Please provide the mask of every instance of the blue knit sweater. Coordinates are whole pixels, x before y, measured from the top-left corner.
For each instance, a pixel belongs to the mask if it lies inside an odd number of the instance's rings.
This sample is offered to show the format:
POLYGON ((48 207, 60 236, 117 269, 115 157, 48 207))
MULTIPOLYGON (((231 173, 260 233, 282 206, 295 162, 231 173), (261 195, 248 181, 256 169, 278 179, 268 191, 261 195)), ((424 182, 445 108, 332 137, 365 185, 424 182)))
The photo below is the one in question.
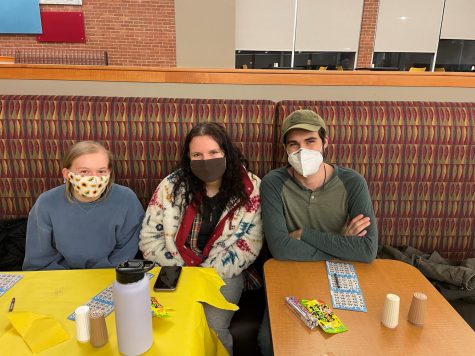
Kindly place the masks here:
POLYGON ((102 200, 90 203, 84 203, 76 201, 69 201, 65 195, 65 185, 58 186, 40 195, 29 214, 28 222, 25 259, 23 265, 23 270, 60 269, 101 268, 113 267, 127 259, 135 256, 138 250, 138 238, 143 217, 144 211, 134 192, 128 188, 119 185, 113 184, 106 198, 102 200))

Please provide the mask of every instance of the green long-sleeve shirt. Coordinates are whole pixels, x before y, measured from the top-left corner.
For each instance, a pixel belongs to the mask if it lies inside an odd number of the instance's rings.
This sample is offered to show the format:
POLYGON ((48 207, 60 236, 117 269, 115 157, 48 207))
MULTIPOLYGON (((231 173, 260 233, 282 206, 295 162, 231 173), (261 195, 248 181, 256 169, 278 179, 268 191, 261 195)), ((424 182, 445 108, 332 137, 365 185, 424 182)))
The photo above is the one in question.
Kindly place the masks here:
POLYGON ((270 251, 274 258, 286 260, 308 261, 327 260, 333 258, 365 262, 370 262, 376 257, 378 242, 378 236, 377 227, 371 200, 366 182, 363 177, 353 170, 348 168, 334 166, 333 176, 321 187, 313 191, 301 186, 288 172, 286 167, 273 170, 263 178, 261 185, 261 198, 264 234, 270 251), (370 218, 370 224, 364 237, 340 235, 348 222, 360 213, 370 218), (289 237, 289 233, 300 228, 304 229, 300 240, 289 237))

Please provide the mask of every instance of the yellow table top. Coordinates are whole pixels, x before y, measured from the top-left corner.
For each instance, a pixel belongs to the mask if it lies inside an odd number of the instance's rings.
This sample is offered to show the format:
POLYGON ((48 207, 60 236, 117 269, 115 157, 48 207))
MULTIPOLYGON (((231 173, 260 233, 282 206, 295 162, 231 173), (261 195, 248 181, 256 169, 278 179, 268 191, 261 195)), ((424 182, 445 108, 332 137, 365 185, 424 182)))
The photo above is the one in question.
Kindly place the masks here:
MULTIPOLYGON (((115 312, 106 317, 109 340, 102 348, 95 348, 88 343, 80 343, 76 341, 76 329, 75 322, 66 319, 78 306, 86 304, 90 299, 113 283, 115 279, 115 269, 104 269, 100 270, 77 270, 18 272, 0 272, 20 274, 24 277, 0 298, 0 355, 28 355, 32 354, 29 348, 18 333, 13 329, 7 317, 8 310, 12 297, 16 299, 14 311, 26 311, 50 315, 60 322, 69 335, 69 339, 38 354, 40 355, 59 355, 63 356, 92 354, 97 355, 119 355, 115 327, 115 312)), ((153 318, 153 330, 154 342, 151 349, 143 355, 227 355, 226 351, 214 332, 208 327, 201 302, 206 302, 219 308, 232 310, 238 309, 234 304, 228 303, 218 290, 224 283, 213 268, 183 268, 177 290, 173 292, 153 292, 153 285, 160 270, 157 266, 151 272, 155 275, 150 281, 151 296, 155 296, 162 305, 173 310, 168 318, 153 318)))

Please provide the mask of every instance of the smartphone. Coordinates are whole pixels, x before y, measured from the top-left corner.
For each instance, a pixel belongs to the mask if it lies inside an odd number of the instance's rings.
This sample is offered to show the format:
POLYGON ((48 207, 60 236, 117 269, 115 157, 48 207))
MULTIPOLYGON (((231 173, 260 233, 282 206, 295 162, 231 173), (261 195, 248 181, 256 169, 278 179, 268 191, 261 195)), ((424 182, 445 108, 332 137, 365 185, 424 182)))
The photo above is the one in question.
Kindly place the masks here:
POLYGON ((177 285, 182 268, 181 266, 162 266, 160 270, 159 274, 154 285, 154 291, 172 291, 176 290, 177 285))

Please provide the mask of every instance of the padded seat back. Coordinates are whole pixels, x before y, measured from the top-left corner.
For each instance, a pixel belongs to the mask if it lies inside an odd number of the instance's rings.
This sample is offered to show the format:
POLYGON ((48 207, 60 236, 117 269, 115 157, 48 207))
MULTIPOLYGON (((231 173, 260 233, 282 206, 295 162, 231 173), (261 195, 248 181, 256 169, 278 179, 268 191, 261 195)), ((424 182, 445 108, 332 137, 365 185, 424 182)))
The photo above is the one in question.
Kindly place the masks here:
MULTIPOLYGON (((284 118, 296 109, 312 109, 324 118, 328 128, 329 146, 326 152, 326 161, 353 168, 366 178, 372 198, 379 230, 380 243, 394 246, 409 245, 428 252, 437 251, 446 257, 458 259, 475 256, 475 103, 414 102, 324 101, 289 101, 277 103, 277 135, 280 139, 281 125, 284 118)), ((275 151, 275 167, 286 164, 284 147, 278 144, 275 151)))

